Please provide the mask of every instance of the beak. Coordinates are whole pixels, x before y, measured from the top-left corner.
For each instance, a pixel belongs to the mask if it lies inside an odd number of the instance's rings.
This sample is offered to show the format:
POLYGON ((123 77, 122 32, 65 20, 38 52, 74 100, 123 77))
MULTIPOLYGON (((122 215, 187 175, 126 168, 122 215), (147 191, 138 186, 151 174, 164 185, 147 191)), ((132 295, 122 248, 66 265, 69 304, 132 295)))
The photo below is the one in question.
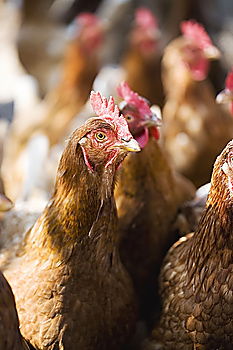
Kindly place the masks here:
POLYGON ((141 149, 138 143, 135 139, 132 138, 132 139, 128 141, 122 140, 122 142, 120 143, 115 144, 112 148, 115 149, 115 148, 119 148, 125 151, 130 152, 137 152, 141 151, 141 149))
POLYGON ((155 127, 160 127, 162 123, 160 118, 159 118, 155 115, 153 115, 152 118, 143 122, 143 126, 148 127, 146 128, 155 127))
POLYGON ((14 206, 11 200, 4 195, 2 194, 0 194, 0 212, 10 211, 9 210, 14 206))
POLYGON ((144 121, 143 126, 150 127, 160 127, 162 124, 161 110, 159 106, 155 105, 154 105, 150 108, 153 114, 152 115, 149 120, 144 121))
POLYGON ((221 54, 219 50, 214 46, 210 46, 204 49, 204 54, 207 59, 219 59, 221 56, 221 54))
POLYGON ((220 104, 220 103, 222 104, 229 103, 233 101, 233 94, 230 90, 226 89, 225 89, 219 93, 216 97, 216 102, 220 104))

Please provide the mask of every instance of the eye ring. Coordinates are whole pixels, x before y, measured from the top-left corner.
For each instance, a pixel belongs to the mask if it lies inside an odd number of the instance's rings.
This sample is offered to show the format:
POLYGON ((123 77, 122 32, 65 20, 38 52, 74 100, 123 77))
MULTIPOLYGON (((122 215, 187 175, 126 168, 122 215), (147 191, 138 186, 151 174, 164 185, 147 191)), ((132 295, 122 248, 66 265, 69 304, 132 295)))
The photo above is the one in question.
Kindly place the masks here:
POLYGON ((106 134, 102 132, 97 132, 95 135, 95 137, 98 141, 103 142, 106 138, 106 134))

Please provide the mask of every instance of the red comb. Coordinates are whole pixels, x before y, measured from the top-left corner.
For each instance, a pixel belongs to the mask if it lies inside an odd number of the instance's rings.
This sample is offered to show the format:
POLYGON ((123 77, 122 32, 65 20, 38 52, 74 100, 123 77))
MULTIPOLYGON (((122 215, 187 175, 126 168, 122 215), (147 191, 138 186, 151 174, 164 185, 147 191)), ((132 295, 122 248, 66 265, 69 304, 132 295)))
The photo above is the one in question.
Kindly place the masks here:
POLYGON ((228 73, 225 83, 225 85, 226 89, 227 89, 232 91, 233 89, 233 68, 232 71, 228 73))
POLYGON ((145 7, 139 7, 135 12, 135 21, 136 25, 141 26, 145 28, 157 28, 158 26, 157 20, 155 15, 149 9, 145 7))
POLYGON ((104 97, 102 97, 100 93, 92 91, 90 97, 91 106, 96 114, 103 119, 114 124, 116 126, 118 134, 121 138, 123 138, 127 140, 132 138, 132 136, 129 131, 127 122, 126 120, 120 113, 118 106, 116 105, 112 96, 110 96, 109 101, 104 97))
POLYGON ((213 44, 209 36, 202 25, 193 20, 188 20, 190 21, 185 21, 181 22, 181 31, 184 36, 196 42, 200 48, 204 48, 203 49, 213 45, 213 44))
POLYGON ((148 102, 142 97, 137 94, 136 92, 132 91, 127 83, 125 81, 121 83, 117 88, 118 95, 128 103, 131 105, 132 105, 138 110, 140 114, 145 115, 149 115, 149 117, 152 113, 149 106, 148 102))
POLYGON ((99 20, 96 15, 92 14, 93 13, 84 12, 80 14, 76 17, 77 22, 81 24, 82 25, 86 26, 87 24, 87 26, 95 24, 99 22, 99 20))

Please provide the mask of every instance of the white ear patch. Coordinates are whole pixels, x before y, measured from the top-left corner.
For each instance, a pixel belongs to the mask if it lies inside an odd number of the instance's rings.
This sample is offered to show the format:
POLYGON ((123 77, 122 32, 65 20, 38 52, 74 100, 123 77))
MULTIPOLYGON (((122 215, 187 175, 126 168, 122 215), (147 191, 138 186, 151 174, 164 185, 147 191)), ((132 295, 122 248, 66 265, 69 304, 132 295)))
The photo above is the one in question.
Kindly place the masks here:
POLYGON ((230 171, 229 172, 229 167, 226 161, 221 168, 223 172, 227 175, 229 175, 230 171))
POLYGON ((80 139, 78 143, 81 145, 84 145, 86 143, 87 139, 88 138, 84 137, 80 139))

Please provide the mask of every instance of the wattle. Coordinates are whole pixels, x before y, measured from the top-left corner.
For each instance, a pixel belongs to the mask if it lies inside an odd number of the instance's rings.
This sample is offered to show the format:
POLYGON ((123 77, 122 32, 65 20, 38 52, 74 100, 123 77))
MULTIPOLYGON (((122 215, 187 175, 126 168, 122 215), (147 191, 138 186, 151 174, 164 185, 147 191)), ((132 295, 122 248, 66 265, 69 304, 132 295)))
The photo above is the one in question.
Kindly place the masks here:
POLYGON ((205 79, 207 77, 209 69, 209 62, 206 58, 202 57, 204 58, 200 58, 197 62, 190 64, 191 74, 192 72, 193 79, 197 81, 201 81, 205 79))
POLYGON ((139 144, 140 148, 143 149, 146 145, 148 143, 149 137, 149 133, 148 128, 144 128, 140 133, 134 136, 134 137, 139 144))
POLYGON ((160 136, 159 131, 157 127, 151 127, 150 130, 152 136, 157 140, 158 140, 160 136))

